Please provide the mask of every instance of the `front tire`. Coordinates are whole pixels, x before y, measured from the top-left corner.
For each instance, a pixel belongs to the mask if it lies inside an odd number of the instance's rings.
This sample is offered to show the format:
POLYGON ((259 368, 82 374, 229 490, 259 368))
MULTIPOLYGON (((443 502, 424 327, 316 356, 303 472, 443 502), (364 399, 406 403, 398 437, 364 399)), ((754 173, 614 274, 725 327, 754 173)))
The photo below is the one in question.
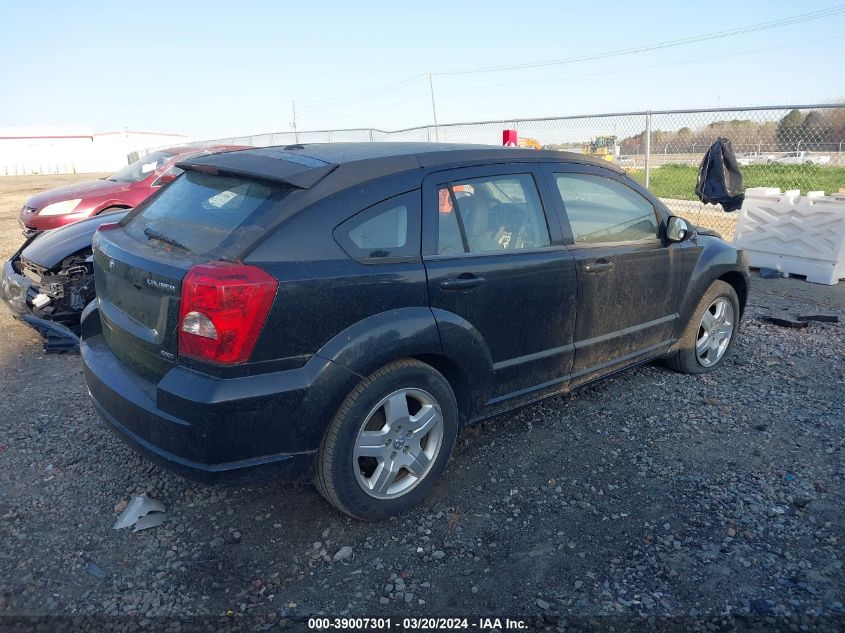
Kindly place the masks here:
POLYGON ((327 429, 316 458, 315 483, 321 494, 340 511, 362 520, 381 520, 400 513, 418 504, 432 489, 444 472, 456 439, 458 427, 458 411, 454 394, 447 380, 431 366, 415 360, 405 359, 388 364, 361 381, 347 397, 327 429))
POLYGON ((735 342, 741 312, 738 298, 735 289, 729 284, 717 279, 706 291, 693 312, 690 322, 685 329, 676 352, 664 361, 669 368, 680 373, 695 374, 707 373, 719 367, 729 355, 735 342))

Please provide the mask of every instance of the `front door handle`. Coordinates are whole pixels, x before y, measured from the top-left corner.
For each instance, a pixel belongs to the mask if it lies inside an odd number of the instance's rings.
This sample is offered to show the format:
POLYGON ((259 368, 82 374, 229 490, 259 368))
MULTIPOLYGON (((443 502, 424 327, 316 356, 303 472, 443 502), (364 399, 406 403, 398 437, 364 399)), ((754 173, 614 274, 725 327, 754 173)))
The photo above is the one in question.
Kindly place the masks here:
POLYGON ((584 269, 585 273, 597 273, 606 272, 613 269, 616 266, 613 262, 601 259, 595 261, 586 263, 584 265, 584 269))
POLYGON ((440 289, 444 291, 469 291, 485 283, 485 279, 486 278, 469 273, 467 274, 463 274, 455 278, 452 278, 441 281, 439 285, 440 289))

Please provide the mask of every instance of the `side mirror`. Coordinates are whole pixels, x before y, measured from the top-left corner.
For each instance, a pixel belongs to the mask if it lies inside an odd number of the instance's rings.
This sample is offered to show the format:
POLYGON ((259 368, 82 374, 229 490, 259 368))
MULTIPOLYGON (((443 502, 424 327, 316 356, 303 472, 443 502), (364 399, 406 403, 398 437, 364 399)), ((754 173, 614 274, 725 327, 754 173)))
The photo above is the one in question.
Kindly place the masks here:
POLYGON ((687 239, 691 233, 691 228, 687 221, 682 218, 675 216, 670 216, 666 226, 666 237, 671 242, 681 242, 687 239))

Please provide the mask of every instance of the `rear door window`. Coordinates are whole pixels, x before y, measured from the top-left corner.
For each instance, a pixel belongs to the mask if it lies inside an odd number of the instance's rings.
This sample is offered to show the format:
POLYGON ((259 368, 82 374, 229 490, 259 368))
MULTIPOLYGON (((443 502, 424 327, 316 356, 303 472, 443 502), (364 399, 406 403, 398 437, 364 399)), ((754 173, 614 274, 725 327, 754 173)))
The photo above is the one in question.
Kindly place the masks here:
POLYGON ((479 178, 453 182, 438 189, 438 233, 437 254, 475 253, 522 250, 550 246, 550 237, 541 200, 533 177, 529 174, 515 174, 479 178))
POLYGON ((141 242, 154 241, 198 255, 209 255, 221 250, 225 251, 227 245, 241 237, 257 237, 270 225, 277 203, 293 189, 285 185, 242 178, 188 171, 167 187, 146 206, 141 208, 138 213, 130 215, 126 225, 127 233, 141 242))

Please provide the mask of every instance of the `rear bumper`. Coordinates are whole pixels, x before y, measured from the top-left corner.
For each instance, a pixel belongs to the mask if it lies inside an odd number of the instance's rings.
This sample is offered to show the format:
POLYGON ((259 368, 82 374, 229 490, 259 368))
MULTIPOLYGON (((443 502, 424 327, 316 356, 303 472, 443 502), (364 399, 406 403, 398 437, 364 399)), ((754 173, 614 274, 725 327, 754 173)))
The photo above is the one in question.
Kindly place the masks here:
POLYGON ((238 461, 213 464, 208 464, 190 460, 163 449, 121 423, 91 393, 95 408, 103 421, 113 431, 129 446, 154 463, 184 478, 203 483, 242 483, 246 484, 267 479, 278 478, 292 480, 305 479, 310 475, 314 452, 304 453, 281 453, 276 455, 238 461))
POLYGON ((101 334, 86 336, 83 322, 84 336, 80 348, 87 385, 97 411, 109 427, 131 446, 156 463, 184 477, 208 483, 217 482, 245 483, 266 478, 305 479, 311 475, 314 457, 325 429, 339 404, 330 390, 337 389, 344 396, 358 378, 330 361, 315 356, 302 368, 235 378, 222 379, 179 367, 173 368, 157 383, 132 371, 113 354, 101 334))

